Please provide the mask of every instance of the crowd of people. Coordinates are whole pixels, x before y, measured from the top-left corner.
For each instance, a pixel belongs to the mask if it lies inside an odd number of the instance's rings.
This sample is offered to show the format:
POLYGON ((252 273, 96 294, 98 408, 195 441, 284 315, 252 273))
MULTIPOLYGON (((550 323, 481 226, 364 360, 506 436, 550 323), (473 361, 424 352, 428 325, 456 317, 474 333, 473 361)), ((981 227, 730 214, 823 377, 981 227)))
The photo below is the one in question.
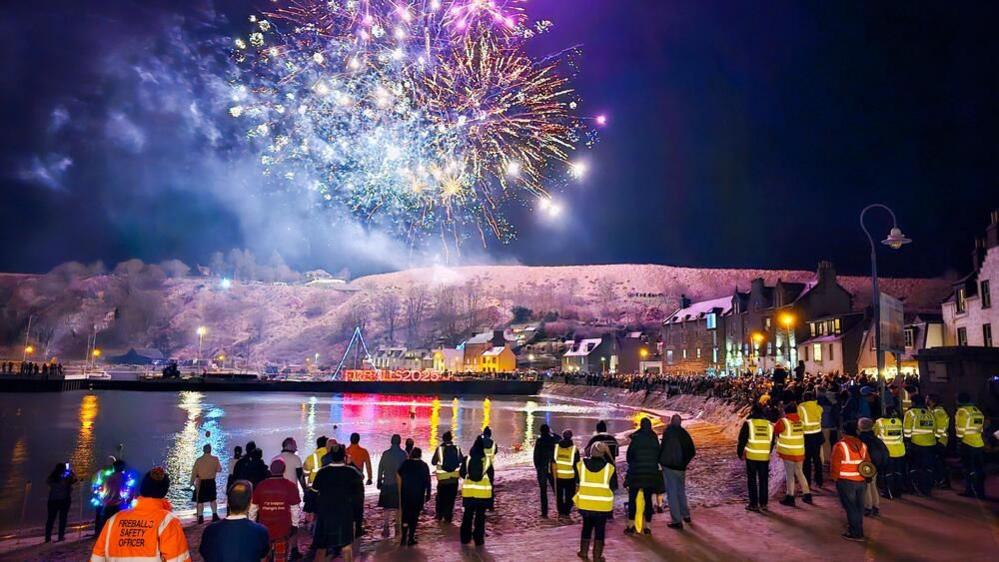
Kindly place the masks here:
MULTIPOLYGON (((380 521, 382 538, 394 537, 402 549, 417 544, 420 516, 433 498, 434 521, 452 525, 460 496, 459 538, 462 544, 484 545, 487 512, 495 510, 496 442, 486 426, 465 453, 448 431, 427 456, 412 440, 393 435, 375 468, 357 432, 345 443, 321 436, 310 453, 301 457, 296 440, 288 436, 269 461, 253 441, 236 447, 224 488, 217 485, 224 468, 207 443, 194 463, 189 480, 198 524, 204 524, 206 503, 213 521, 203 529, 199 550, 207 562, 241 560, 295 560, 310 550, 314 561, 340 557, 352 561, 355 541, 366 534, 365 522, 380 521), (365 514, 364 486, 378 488, 378 515, 365 514), (224 494, 228 502, 224 519, 219 515, 218 498, 224 494)), ((882 394, 865 376, 791 374, 778 369, 773 373, 700 380, 674 375, 643 379, 638 390, 701 393, 748 406, 734 453, 745 463, 749 512, 767 513, 771 458, 775 456, 784 467, 785 491, 779 503, 791 507, 799 500, 810 506, 830 479, 847 517, 844 539, 864 541, 863 518, 880 516, 881 499, 891 500, 908 493, 930 496, 936 488, 950 487, 943 457, 951 445, 959 452, 966 480, 962 495, 984 498, 984 415, 962 392, 955 412, 946 412, 937 396, 921 394, 916 380, 899 381, 882 394)), ((697 451, 679 416, 672 416, 658 436, 651 417, 643 417, 636 432, 628 435, 624 474, 618 474, 622 445, 601 421, 584 447, 571 431, 556 432, 542 424, 533 451, 541 518, 548 518, 552 494, 557 517, 566 523, 575 509, 581 518, 579 558, 602 562, 608 521, 613 518, 615 491, 626 488, 625 514, 627 535, 650 534, 653 514, 668 512, 667 528, 680 530, 693 523, 686 495, 686 472, 697 451)), ((154 468, 140 478, 115 459, 100 475, 93 559, 98 562, 174 552, 180 561, 188 550, 186 539, 166 497, 171 481, 164 468, 154 468)), ((58 520, 58 540, 62 540, 75 476, 68 464, 58 464, 48 478, 50 489, 46 541, 58 520)))
POLYGON ((0 375, 39 376, 43 378, 64 376, 64 368, 62 364, 44 363, 39 363, 24 361, 16 363, 11 361, 6 362, 0 362, 0 375))

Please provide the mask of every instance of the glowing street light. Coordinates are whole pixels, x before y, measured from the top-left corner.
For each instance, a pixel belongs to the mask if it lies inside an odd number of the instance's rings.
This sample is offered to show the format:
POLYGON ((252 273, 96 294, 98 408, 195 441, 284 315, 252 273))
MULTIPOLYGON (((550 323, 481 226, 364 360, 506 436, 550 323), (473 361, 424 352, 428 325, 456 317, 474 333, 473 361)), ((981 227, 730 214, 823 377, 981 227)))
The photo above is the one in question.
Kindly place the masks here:
POLYGON ((786 334, 786 350, 787 360, 789 368, 792 366, 792 344, 791 340, 792 332, 792 327, 794 326, 796 319, 794 314, 790 312, 785 312, 780 315, 779 320, 780 324, 785 328, 786 334))
POLYGON ((26 345, 24 349, 24 354, 29 355, 33 354, 35 350, 34 346, 30 345, 26 345))
POLYGON ((649 354, 648 350, 644 348, 643 348, 639 351, 640 356, 643 360, 647 358, 649 354))
POLYGON ((96 359, 96 358, 100 357, 102 353, 100 349, 96 349, 96 348, 92 350, 92 357, 96 359))

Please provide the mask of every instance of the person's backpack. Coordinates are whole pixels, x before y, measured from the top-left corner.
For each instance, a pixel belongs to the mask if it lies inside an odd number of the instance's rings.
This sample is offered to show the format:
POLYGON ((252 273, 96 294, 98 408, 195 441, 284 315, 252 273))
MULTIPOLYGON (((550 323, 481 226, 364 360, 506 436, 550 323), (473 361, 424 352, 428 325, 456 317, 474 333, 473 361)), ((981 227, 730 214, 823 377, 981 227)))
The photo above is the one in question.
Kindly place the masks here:
POLYGON ((684 462, 683 448, 678 437, 667 432, 664 435, 660 451, 659 460, 660 465, 666 467, 673 467, 682 466, 684 462))
POLYGON ((452 444, 443 446, 442 451, 441 469, 445 472, 452 472, 459 469, 460 463, 460 455, 457 447, 452 444))

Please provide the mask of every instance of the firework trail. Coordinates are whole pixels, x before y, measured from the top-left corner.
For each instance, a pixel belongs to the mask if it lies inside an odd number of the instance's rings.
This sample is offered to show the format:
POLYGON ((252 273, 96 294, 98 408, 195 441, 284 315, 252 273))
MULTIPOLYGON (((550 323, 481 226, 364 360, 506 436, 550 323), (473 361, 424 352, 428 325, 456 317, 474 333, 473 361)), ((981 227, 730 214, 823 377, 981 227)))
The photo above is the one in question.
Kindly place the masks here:
POLYGON ((264 173, 293 191, 297 185, 333 214, 344 209, 367 224, 380 224, 415 244, 429 236, 440 236, 445 248, 459 248, 464 237, 477 233, 484 245, 489 237, 507 242, 515 231, 503 215, 504 203, 514 200, 552 210, 551 194, 582 174, 582 163, 570 161, 575 150, 593 145, 591 119, 577 115, 579 101, 569 83, 579 50, 573 48, 539 60, 526 53, 528 40, 549 29, 550 22, 528 22, 523 0, 289 0, 276 2, 270 11, 250 18, 251 32, 234 40, 233 55, 238 69, 232 80, 230 116, 238 121, 257 151, 264 173))

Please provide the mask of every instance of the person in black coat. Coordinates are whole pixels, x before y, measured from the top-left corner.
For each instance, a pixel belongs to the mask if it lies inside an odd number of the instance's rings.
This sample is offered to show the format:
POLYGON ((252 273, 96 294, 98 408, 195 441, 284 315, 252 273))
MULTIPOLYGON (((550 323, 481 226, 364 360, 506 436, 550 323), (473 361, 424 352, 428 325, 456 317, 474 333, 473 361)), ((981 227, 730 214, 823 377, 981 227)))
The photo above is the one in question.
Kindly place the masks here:
MULTIPOLYGON (((656 489, 662 487, 662 482, 659 463, 660 442, 652 427, 651 420, 647 417, 642 417, 639 430, 631 434, 626 459, 628 463, 628 470, 625 480, 625 486, 629 489, 628 510, 628 526, 625 531, 626 534, 635 534, 636 502, 637 496, 641 492, 645 499, 644 519, 646 523, 651 522, 653 511, 652 495, 656 489)), ((647 524, 644 528, 645 534, 651 534, 651 530, 647 524)))
POLYGON ((669 425, 663 433, 659 460, 664 470, 666 489, 672 521, 668 527, 682 530, 683 522, 690 523, 691 519, 687 499, 685 485, 685 474, 687 467, 696 454, 695 446, 689 434, 681 425, 681 417, 673 414, 669 425))
POLYGON ((554 477, 551 471, 551 464, 554 459, 554 449, 558 441, 557 437, 551 433, 550 427, 544 423, 540 428, 540 434, 535 443, 533 453, 533 460, 540 492, 541 517, 547 519, 549 510, 548 493, 549 486, 554 491, 555 484, 554 477))
POLYGON ((606 444, 608 449, 608 461, 615 463, 619 452, 619 444, 616 438, 607 432, 607 425, 605 421, 601 420, 596 423, 596 432, 589 441, 584 452, 587 457, 591 456, 591 450, 594 444, 598 442, 602 442, 606 444))
POLYGON ((420 448, 414 447, 409 458, 400 465, 397 475, 398 488, 400 492, 402 519, 401 545, 407 545, 411 546, 417 544, 415 537, 415 531, 418 524, 418 519, 425 502, 430 500, 431 494, 431 482, 429 469, 427 465, 422 459, 422 452, 420 448))
POLYGON ((342 553, 346 562, 352 562, 353 558, 351 546, 354 539, 354 505, 359 501, 363 501, 363 477, 359 471, 346 463, 346 451, 342 445, 337 444, 331 447, 323 461, 325 465, 317 474, 313 482, 313 487, 317 493, 317 519, 314 532, 313 543, 317 550, 316 561, 325 561, 327 552, 342 553))
MULTIPOLYGON (((877 437, 873 431, 874 423, 871 418, 861 418, 858 422, 858 437, 867 447, 871 461, 875 466, 879 474, 887 472, 886 468, 889 457, 889 451, 883 441, 877 437)), ((877 482, 877 473, 871 480, 867 482, 864 499, 865 515, 872 516, 879 516, 880 498, 877 482)))

